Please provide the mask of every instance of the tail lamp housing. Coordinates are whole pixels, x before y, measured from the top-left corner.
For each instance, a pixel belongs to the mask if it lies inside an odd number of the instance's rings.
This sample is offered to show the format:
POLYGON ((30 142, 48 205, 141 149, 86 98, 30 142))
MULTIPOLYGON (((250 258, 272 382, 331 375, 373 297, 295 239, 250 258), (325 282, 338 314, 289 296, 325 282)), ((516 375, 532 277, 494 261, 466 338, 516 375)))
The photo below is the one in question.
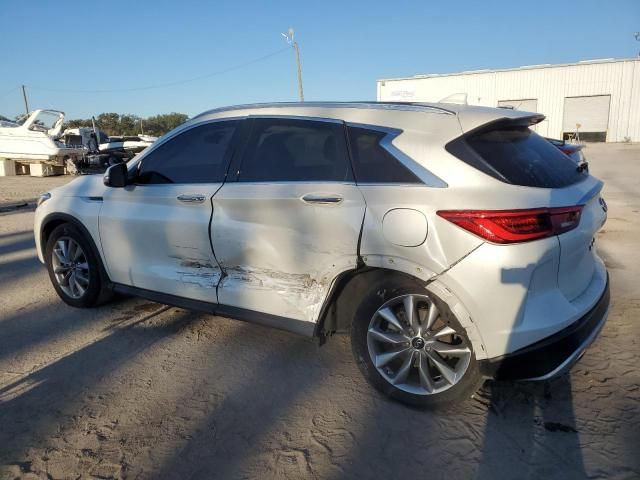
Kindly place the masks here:
POLYGON ((438 211, 437 215, 470 232, 490 242, 498 244, 510 244, 536 240, 562 234, 576 228, 579 224, 583 205, 567 207, 525 209, 511 210, 454 210, 438 211))

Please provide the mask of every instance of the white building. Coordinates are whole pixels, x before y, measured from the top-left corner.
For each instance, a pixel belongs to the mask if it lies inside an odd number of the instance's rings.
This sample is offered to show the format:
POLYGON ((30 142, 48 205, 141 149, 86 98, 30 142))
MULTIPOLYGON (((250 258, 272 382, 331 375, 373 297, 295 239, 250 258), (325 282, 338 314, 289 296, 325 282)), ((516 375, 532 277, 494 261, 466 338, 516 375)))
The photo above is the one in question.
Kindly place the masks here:
POLYGON ((401 78, 377 80, 377 98, 381 101, 436 102, 456 93, 466 93, 470 105, 501 106, 542 113, 547 119, 535 128, 542 135, 555 138, 566 138, 579 130, 580 140, 616 142, 640 141, 640 58, 615 60, 609 59, 586 61, 570 64, 525 66, 511 69, 471 71, 449 74, 432 74, 401 78))

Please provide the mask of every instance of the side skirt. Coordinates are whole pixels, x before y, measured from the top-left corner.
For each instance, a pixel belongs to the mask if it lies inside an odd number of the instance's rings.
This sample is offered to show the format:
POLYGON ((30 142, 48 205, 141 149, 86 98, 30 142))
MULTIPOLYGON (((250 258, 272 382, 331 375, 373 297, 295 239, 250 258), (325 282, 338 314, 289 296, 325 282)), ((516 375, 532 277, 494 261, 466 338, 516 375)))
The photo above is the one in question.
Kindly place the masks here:
POLYGON ((112 288, 113 292, 140 297, 156 302, 181 308, 222 316, 287 331, 309 337, 314 337, 315 323, 293 319, 236 307, 190 299, 120 284, 113 283, 112 288))

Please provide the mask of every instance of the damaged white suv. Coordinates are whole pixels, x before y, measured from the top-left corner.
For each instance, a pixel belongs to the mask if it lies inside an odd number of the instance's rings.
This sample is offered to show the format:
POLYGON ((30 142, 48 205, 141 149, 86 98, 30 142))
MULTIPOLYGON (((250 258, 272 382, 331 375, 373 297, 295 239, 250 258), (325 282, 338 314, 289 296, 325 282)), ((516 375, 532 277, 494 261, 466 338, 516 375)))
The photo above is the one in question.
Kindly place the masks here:
POLYGON ((367 379, 385 394, 412 405, 433 406, 470 395, 484 378, 547 379, 568 369, 596 337, 607 318, 609 302, 608 274, 594 247, 594 235, 606 220, 606 204, 600 196, 602 184, 528 127, 545 117, 520 111, 440 104, 346 103, 253 104, 205 112, 175 129, 129 163, 112 166, 104 177, 85 176, 42 196, 34 221, 38 252, 60 297, 71 306, 90 307, 106 300, 112 291, 136 295, 156 301, 276 327, 325 340, 334 332, 350 332, 355 359, 367 379))

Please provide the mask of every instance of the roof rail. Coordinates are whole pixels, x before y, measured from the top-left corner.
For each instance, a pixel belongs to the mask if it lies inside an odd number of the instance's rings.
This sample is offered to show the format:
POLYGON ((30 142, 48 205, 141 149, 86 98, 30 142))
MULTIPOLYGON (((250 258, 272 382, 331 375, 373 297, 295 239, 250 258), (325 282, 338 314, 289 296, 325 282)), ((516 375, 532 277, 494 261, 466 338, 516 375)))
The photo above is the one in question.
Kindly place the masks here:
POLYGON ((206 111, 195 116, 193 119, 212 114, 247 109, 274 108, 302 108, 306 107, 329 108, 353 108, 409 111, 438 113, 442 114, 455 115, 455 112, 439 106, 424 103, 406 102, 278 102, 274 103, 264 103, 248 104, 217 108, 206 111))

